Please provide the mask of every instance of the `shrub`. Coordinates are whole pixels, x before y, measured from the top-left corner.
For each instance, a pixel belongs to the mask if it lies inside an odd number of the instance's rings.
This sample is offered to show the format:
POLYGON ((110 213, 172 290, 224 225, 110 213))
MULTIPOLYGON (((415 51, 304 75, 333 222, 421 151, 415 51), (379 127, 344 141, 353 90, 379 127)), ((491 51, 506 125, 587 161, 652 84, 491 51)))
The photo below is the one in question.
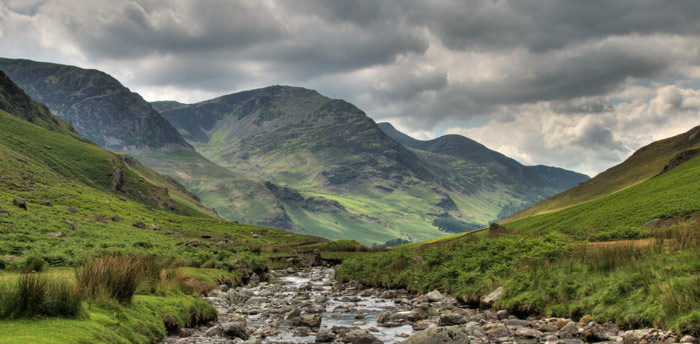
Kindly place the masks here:
POLYGON ((40 258, 32 256, 31 256, 27 258, 26 259, 22 269, 24 273, 36 272, 40 272, 44 269, 45 261, 40 258))
POLYGON ((17 318, 39 316, 75 317, 81 312, 81 296, 76 286, 66 281, 51 279, 43 275, 34 273, 28 273, 0 284, 0 318, 17 318))
POLYGON ((76 272, 76 279, 80 287, 86 295, 94 299, 111 299, 121 303, 129 303, 142 282, 159 280, 160 268, 152 256, 129 256, 112 253, 97 256, 92 256, 86 259, 76 272))

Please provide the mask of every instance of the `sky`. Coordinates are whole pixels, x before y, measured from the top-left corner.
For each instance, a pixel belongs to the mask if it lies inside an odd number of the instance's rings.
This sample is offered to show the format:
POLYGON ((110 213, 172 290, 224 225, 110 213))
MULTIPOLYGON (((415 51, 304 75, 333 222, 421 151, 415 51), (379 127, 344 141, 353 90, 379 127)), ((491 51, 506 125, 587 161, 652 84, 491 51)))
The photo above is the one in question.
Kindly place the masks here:
POLYGON ((54 62, 104 70, 149 101, 170 100, 191 103, 234 92, 273 85, 292 85, 314 89, 327 97, 344 99, 358 106, 377 122, 388 121, 406 133, 422 140, 446 134, 463 134, 528 165, 541 164, 556 166, 594 175, 618 163, 645 144, 687 131, 700 122, 700 0, 631 0, 587 1, 520 0, 508 1, 353 0, 331 1, 309 0, 0 0, 0 56, 54 62))

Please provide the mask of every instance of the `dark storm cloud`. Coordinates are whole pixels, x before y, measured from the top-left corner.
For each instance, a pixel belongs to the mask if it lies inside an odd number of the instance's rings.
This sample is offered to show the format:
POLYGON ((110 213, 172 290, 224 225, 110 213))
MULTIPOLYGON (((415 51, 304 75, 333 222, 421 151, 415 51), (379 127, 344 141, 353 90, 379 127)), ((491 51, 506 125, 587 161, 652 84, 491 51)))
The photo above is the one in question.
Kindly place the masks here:
POLYGON ((68 32, 77 43, 86 52, 97 58, 114 59, 131 58, 154 54, 184 54, 200 52, 207 54, 213 52, 239 51, 264 42, 274 42, 286 37, 284 27, 279 25, 277 19, 269 15, 269 9, 260 1, 222 2, 203 1, 192 2, 175 2, 171 3, 154 1, 119 1, 111 5, 101 5, 89 4, 86 11, 80 2, 73 2, 71 10, 79 15, 67 17, 68 32))
POLYGON ((700 2, 691 0, 673 1, 630 0, 610 1, 513 0, 509 1, 448 1, 426 2, 417 0, 408 8, 409 17, 434 31, 446 45, 455 50, 477 50, 510 49, 514 47, 522 47, 539 52, 566 47, 572 44, 613 36, 664 34, 697 34, 700 29, 700 23, 697 19, 697 15, 700 11, 700 2))
POLYGON ((575 156, 589 165, 587 173, 598 169, 650 137, 651 124, 670 133, 680 118, 692 118, 698 101, 694 89, 674 82, 683 79, 696 86, 700 77, 700 0, 621 0, 599 1, 531 0, 456 1, 450 0, 344 0, 340 1, 302 0, 217 1, 213 0, 0 0, 0 55, 72 64, 104 70, 150 98, 195 101, 249 88, 283 84, 309 87, 329 96, 350 100, 376 119, 395 119, 405 130, 426 133, 447 122, 477 122, 485 129, 469 133, 532 164, 575 156), (501 142, 493 138, 491 131, 527 127, 527 133, 501 142), (557 132, 568 133, 558 139, 569 147, 544 140, 557 132), (683 102, 674 101, 673 92, 683 95, 683 102), (587 128, 579 125, 585 117, 587 128))

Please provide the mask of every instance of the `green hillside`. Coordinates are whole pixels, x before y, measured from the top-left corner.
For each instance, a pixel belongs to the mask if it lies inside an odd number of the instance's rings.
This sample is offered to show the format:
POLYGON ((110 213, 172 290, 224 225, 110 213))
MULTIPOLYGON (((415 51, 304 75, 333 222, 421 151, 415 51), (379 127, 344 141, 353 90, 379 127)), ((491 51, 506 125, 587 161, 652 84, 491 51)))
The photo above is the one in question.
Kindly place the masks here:
POLYGON ((120 84, 117 80, 103 72, 71 66, 17 59, 0 58, 0 68, 30 96, 44 103, 59 117, 73 125, 77 132, 95 142, 102 148, 131 155, 147 166, 159 172, 170 176, 196 194, 205 203, 227 219, 249 223, 291 229, 280 203, 261 182, 235 173, 213 163, 200 155, 182 138, 175 128, 137 94, 120 84))
MULTIPOLYGON (((27 122, 31 113, 0 111, 0 297, 0 325, 3 343, 46 342, 47 335, 56 343, 97 342, 151 343, 160 341, 171 327, 192 327, 216 318, 216 310, 198 295, 223 283, 239 286, 253 272, 263 273, 273 264, 283 268, 285 259, 308 244, 325 250, 324 239, 293 234, 279 230, 225 221, 217 217, 193 195, 170 178, 157 173, 130 157, 105 151, 70 131, 56 130, 53 124, 62 122, 44 110, 41 121, 27 122), (119 264, 113 272, 134 271, 140 276, 135 285, 134 295, 125 300, 114 300, 99 292, 95 295, 87 294, 74 267, 83 268, 91 258, 104 263, 106 256, 135 265, 119 264), (14 284, 16 280, 46 283, 48 289, 23 289, 14 284), (45 291, 58 294, 64 302, 41 301, 45 291), (47 304, 62 313, 41 313, 47 304), (21 306, 26 301, 30 308, 21 306)), ((25 111, 21 104, 32 104, 44 109, 43 105, 34 102, 16 88, 0 84, 0 99, 5 99, 13 111, 25 111)), ((120 281, 122 288, 127 282, 109 275, 110 281, 120 281)))
POLYGON ((512 313, 579 318, 590 313, 598 322, 613 321, 623 326, 637 327, 654 326, 671 328, 681 333, 699 334, 700 297, 692 291, 700 286, 696 274, 700 261, 700 157, 695 157, 662 174, 612 194, 562 210, 510 222, 506 226, 436 241, 396 248, 389 252, 351 258, 339 266, 337 276, 342 280, 356 279, 370 285, 404 287, 419 291, 428 291, 435 288, 454 293, 467 302, 479 304, 482 297, 500 286, 505 289, 505 296, 495 303, 495 307, 509 309, 512 313))
POLYGON ((191 105, 174 102, 154 102, 154 107, 162 113, 201 154, 220 165, 249 177, 269 181, 275 190, 289 190, 277 194, 295 231, 334 239, 349 238, 368 244, 380 244, 395 238, 413 241, 422 240, 475 229, 554 194, 587 177, 572 172, 556 170, 576 180, 567 185, 550 183, 511 159, 482 147, 494 157, 486 160, 463 156, 455 153, 469 154, 471 146, 453 145, 453 152, 413 149, 390 137, 361 110, 346 102, 327 98, 312 90, 285 86, 274 86, 233 94, 191 105), (527 179, 515 170, 528 170, 527 179))
POLYGON ((588 181, 517 213, 505 221, 508 222, 569 207, 600 198, 647 180, 662 172, 669 163, 677 157, 686 157, 694 155, 696 150, 700 147, 700 127, 696 127, 685 133, 652 143, 640 149, 622 163, 603 172, 588 181))

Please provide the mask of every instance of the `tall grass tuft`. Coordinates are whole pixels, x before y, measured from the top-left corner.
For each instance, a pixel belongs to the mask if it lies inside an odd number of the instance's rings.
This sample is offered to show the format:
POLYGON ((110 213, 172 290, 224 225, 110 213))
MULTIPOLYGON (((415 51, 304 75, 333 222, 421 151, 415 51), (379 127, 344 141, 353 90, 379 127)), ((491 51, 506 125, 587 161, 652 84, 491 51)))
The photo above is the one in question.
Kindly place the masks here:
POLYGON ((75 317, 81 312, 81 295, 75 285, 66 281, 55 279, 51 279, 44 275, 33 273, 28 273, 15 278, 9 279, 0 284, 0 318, 18 318, 40 316, 46 316, 75 317))
POLYGON ((148 256, 138 256, 109 253, 87 258, 77 270, 76 277, 79 286, 86 295, 94 299, 103 300, 114 300, 120 303, 129 303, 141 283, 145 282, 153 282, 159 280, 160 269, 154 257, 148 256))

